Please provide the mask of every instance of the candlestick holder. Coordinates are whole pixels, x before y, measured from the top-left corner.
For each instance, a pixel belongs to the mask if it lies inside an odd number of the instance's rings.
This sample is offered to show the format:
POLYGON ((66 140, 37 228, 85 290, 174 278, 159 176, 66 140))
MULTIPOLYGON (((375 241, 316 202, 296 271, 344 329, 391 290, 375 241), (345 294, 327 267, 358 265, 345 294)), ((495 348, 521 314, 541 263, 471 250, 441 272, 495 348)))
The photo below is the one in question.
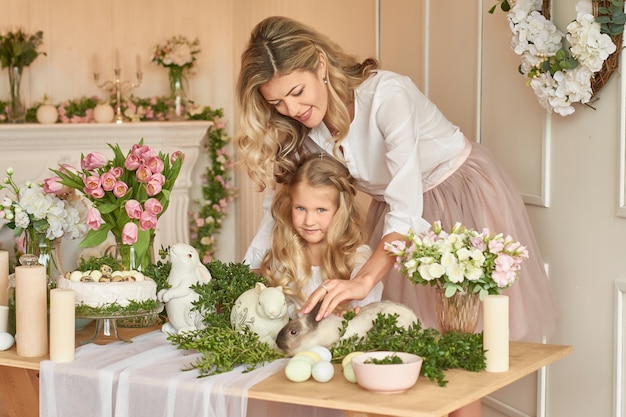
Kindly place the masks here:
POLYGON ((122 101, 124 93, 140 86, 141 85, 143 73, 139 70, 136 73, 136 82, 126 81, 128 80, 122 80, 120 68, 114 68, 114 79, 98 84, 100 75, 98 71, 94 72, 94 80, 98 88, 108 91, 109 95, 115 95, 116 104, 115 105, 115 123, 120 124, 127 120, 123 114, 122 109, 122 101))

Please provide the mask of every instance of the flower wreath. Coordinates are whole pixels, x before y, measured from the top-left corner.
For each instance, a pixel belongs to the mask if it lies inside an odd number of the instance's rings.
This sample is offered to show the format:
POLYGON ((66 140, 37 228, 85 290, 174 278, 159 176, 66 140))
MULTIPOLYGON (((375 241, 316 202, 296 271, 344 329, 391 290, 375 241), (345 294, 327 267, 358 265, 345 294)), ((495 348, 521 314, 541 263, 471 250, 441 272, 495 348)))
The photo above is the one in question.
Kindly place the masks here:
MULTIPOLYGON (((626 18, 623 0, 581 0, 576 3, 577 18, 567 26, 566 36, 550 21, 550 0, 498 0, 503 11, 508 12, 507 17, 513 35, 511 44, 513 51, 522 58, 518 71, 528 78, 528 83, 535 93, 541 105, 545 108, 563 116, 574 113, 573 103, 587 104, 606 82, 618 64, 618 56, 621 49, 622 35, 626 18), (570 46, 564 46, 563 37, 570 46)), ((497 5, 488 12, 493 13, 497 5)))

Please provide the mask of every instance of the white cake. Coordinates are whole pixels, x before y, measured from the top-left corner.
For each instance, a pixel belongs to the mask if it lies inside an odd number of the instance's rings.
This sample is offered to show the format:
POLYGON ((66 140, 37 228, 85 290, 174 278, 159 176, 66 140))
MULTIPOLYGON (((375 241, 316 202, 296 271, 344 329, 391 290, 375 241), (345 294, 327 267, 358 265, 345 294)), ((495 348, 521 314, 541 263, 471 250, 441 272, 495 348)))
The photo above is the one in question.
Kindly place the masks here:
POLYGON ((129 305, 130 301, 141 302, 149 300, 156 300, 156 292, 157 286, 154 280, 148 277, 141 276, 141 279, 121 280, 116 282, 112 281, 102 282, 92 282, 85 280, 72 280, 69 273, 67 277, 60 277, 57 282, 57 287, 71 289, 75 291, 75 300, 77 305, 84 304, 90 307, 98 308, 107 305, 116 304, 121 307, 125 307, 129 305))

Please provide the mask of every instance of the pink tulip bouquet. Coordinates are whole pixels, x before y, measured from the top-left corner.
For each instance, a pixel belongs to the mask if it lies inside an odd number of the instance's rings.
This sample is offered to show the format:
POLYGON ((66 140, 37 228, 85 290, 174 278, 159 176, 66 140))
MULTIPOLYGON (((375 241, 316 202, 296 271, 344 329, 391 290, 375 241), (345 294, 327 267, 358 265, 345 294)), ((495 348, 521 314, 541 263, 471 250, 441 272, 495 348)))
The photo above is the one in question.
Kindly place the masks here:
MULTIPOLYGON (((182 166, 184 156, 179 150, 171 155, 156 152, 148 146, 143 144, 143 139, 125 155, 118 145, 109 145, 115 156, 109 161, 102 153, 94 152, 82 156, 80 171, 69 165, 62 165, 57 169, 51 169, 57 176, 44 180, 45 187, 51 191, 68 187, 81 191, 92 204, 87 213, 87 224, 90 230, 78 247, 90 247, 99 245, 105 241, 109 232, 113 234, 117 243, 134 248, 139 267, 144 268, 150 263, 149 249, 160 217, 168 207, 171 192, 182 166)), ((124 263, 128 266, 126 258, 124 263)))
POLYGON ((523 261, 528 258, 527 248, 509 236, 491 233, 487 228, 480 232, 457 223, 450 231, 443 230, 440 222, 435 222, 430 229, 420 234, 410 231, 406 241, 394 241, 385 245, 386 252, 396 257, 396 266, 405 277, 415 284, 438 286, 444 291, 446 297, 451 297, 456 293, 478 293, 481 300, 488 294, 499 294, 501 290, 509 287, 516 281, 523 261))

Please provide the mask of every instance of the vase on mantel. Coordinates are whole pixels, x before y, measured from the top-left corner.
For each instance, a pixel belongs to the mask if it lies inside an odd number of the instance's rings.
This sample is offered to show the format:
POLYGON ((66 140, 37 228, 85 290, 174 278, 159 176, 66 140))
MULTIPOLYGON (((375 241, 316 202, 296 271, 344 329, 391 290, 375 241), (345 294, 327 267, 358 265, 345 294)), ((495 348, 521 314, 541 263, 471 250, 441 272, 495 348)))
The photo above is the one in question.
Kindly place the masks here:
POLYGON ((7 111, 7 118, 10 123, 25 123, 26 107, 22 99, 21 92, 21 80, 23 71, 23 67, 15 65, 8 68, 9 76, 9 80, 10 96, 7 111))
POLYGON ((185 108, 187 101, 184 84, 185 78, 183 73, 184 69, 183 67, 175 66, 170 66, 169 71, 170 99, 169 120, 174 121, 181 121, 185 119, 185 108))
POLYGON ((435 289, 436 298, 435 303, 436 315, 440 331, 443 333, 448 332, 473 333, 477 328, 480 312, 480 300, 479 293, 458 291, 450 297, 446 297, 444 289, 438 286, 435 289))

